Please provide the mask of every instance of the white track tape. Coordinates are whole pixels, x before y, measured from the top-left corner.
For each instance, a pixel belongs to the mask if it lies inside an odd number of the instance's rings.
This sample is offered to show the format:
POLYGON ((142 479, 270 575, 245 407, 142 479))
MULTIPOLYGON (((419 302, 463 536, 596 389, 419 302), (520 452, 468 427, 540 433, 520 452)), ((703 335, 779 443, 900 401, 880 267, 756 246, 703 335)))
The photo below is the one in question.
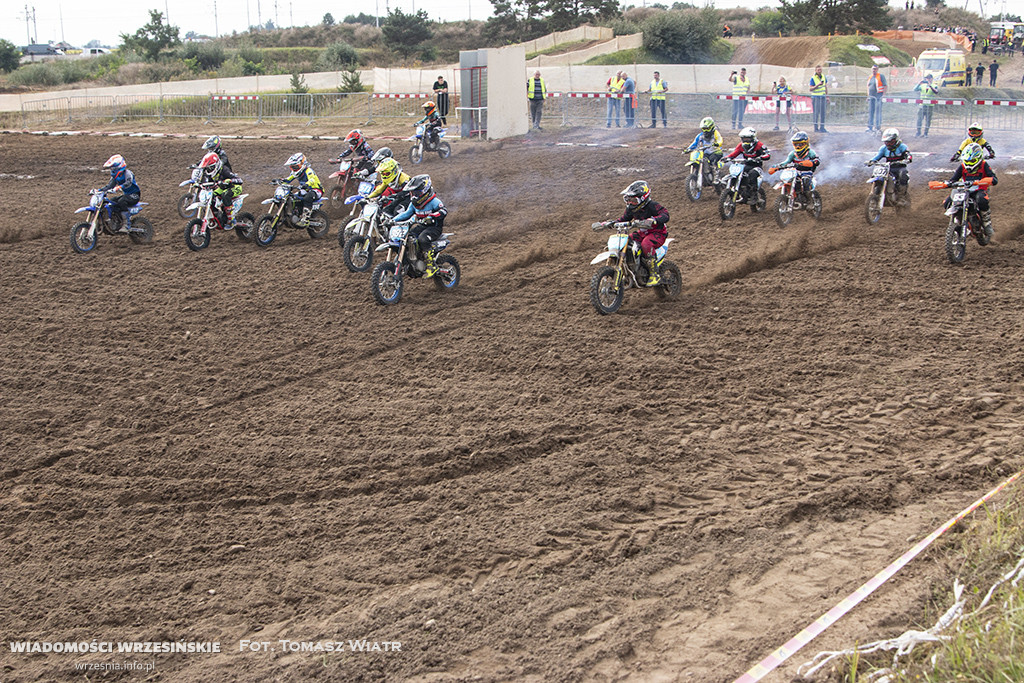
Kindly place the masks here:
POLYGON ((260 100, 259 96, 255 95, 242 95, 234 96, 222 95, 218 96, 216 95, 211 97, 214 100, 226 100, 230 101, 239 100, 260 100))
POLYGON ((372 93, 371 98, 377 99, 381 98, 392 99, 410 99, 425 98, 430 97, 426 94, 420 93, 402 93, 398 94, 378 93, 372 93))
POLYGON ((961 99, 923 99, 905 98, 883 97, 881 101, 888 103, 932 104, 933 105, 937 104, 944 105, 953 105, 958 106, 966 104, 966 101, 961 99))
POLYGON ((872 593, 925 549, 936 539, 1003 489, 1024 475, 1024 470, 1018 472, 994 488, 930 534, 828 611, 737 679, 734 683, 754 683, 759 681, 829 627, 872 593))
POLYGON ((1002 106, 1024 106, 1024 101, 1002 100, 974 100, 974 104, 979 105, 1002 106))

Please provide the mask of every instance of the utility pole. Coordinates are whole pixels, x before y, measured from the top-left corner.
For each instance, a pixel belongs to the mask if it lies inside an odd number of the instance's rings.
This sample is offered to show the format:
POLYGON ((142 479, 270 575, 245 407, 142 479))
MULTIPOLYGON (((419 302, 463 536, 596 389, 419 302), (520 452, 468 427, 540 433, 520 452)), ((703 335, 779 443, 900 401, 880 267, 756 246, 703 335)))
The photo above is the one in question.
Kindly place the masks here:
POLYGON ((215 23, 215 37, 219 38, 219 33, 218 16, 216 0, 213 0, 213 7, 215 23))
POLYGON ((62 6, 58 2, 59 17, 60 21, 61 33, 61 42, 65 44, 65 38, 63 25, 62 10, 62 6))
POLYGON ((257 0, 257 22, 259 26, 259 30, 262 30, 261 7, 260 0, 257 0))

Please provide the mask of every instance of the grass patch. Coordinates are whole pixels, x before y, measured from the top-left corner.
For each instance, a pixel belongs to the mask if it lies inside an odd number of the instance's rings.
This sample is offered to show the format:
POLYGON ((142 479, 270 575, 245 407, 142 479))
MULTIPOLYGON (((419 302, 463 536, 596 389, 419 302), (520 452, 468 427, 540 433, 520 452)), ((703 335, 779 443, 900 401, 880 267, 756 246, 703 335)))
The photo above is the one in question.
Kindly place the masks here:
POLYGON ((586 61, 584 65, 630 65, 642 63, 658 63, 653 61, 650 55, 642 48, 633 48, 596 56, 586 61))
POLYGON ((545 49, 533 52, 527 53, 525 58, 529 60, 540 55, 560 54, 572 51, 589 42, 585 40, 579 40, 566 43, 557 44, 545 49))
POLYGON ((870 56, 880 54, 886 56, 894 66, 901 67, 909 66, 914 62, 909 54, 898 49, 885 41, 864 35, 856 36, 838 36, 830 39, 827 44, 829 51, 829 60, 853 66, 870 67, 875 65, 870 56), (869 44, 876 45, 880 48, 880 52, 872 52, 863 50, 857 47, 858 44, 869 44))
POLYGON ((963 584, 964 617, 938 634, 944 637, 942 642, 921 644, 894 665, 891 652, 853 655, 839 671, 849 681, 874 680, 887 669, 893 669, 888 680, 893 683, 966 681, 989 682, 1024 681, 1024 580, 1013 585, 1012 577, 1024 555, 1024 494, 1013 489, 1008 499, 997 508, 983 508, 960 534, 939 542, 939 558, 945 578, 932 588, 933 605, 919 617, 919 624, 907 625, 908 629, 925 630, 956 601, 952 588, 955 579, 963 584))
POLYGON ((725 64, 729 63, 736 48, 736 45, 726 40, 717 37, 711 44, 711 63, 718 64, 725 64))

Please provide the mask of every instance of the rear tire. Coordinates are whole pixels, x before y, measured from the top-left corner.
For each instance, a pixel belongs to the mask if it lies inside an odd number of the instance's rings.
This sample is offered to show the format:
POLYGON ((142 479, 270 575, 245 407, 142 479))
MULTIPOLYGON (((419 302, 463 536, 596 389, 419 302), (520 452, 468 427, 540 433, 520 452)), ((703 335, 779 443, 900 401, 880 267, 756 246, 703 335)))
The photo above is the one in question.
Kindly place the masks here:
POLYGON ((188 248, 193 251, 199 251, 204 249, 209 246, 210 240, 211 229, 207 227, 204 234, 202 230, 203 226, 203 220, 197 218, 189 222, 185 228, 184 233, 185 242, 188 248))
POLYGON ((811 190, 811 203, 808 209, 812 217, 816 220, 820 218, 823 206, 822 199, 819 192, 816 190, 811 190))
POLYGON ((767 206, 767 198, 765 190, 762 188, 758 188, 754 196, 754 200, 751 204, 751 212, 756 214, 764 211, 767 206))
POLYGON ((307 232, 312 239, 320 239, 327 235, 330 225, 330 221, 326 213, 321 210, 314 210, 310 215, 308 221, 307 232))
POLYGON ((343 209, 345 205, 344 202, 347 197, 348 186, 351 181, 351 177, 343 184, 338 184, 332 189, 329 197, 332 209, 339 211, 343 209))
POLYGON ((971 224, 977 243, 981 246, 986 246, 991 242, 991 237, 985 234, 984 230, 979 217, 971 217, 971 224))
POLYGON ((682 285, 681 272, 679 268, 674 262, 668 261, 663 261, 660 268, 661 282, 654 288, 656 294, 659 299, 668 300, 675 299, 681 292, 682 285))
POLYGON ((146 218, 137 215, 131 222, 133 228, 141 228, 143 232, 137 232, 133 231, 128 234, 133 243, 138 244, 148 244, 152 242, 154 231, 152 223, 146 218))
POLYGON ((615 284, 617 273, 617 269, 611 266, 604 266, 597 271, 592 278, 590 288, 590 298, 592 304, 601 316, 615 313, 621 306, 624 295, 624 287, 620 286, 616 289, 615 284))
POLYGON ((435 261, 438 271, 433 277, 434 283, 436 288, 441 291, 449 291, 454 289, 459 284, 461 277, 461 269, 455 257, 446 254, 437 257, 435 261))
POLYGON ((70 234, 70 242, 74 251, 84 254, 90 252, 96 247, 98 240, 98 231, 89 238, 89 231, 91 227, 91 223, 83 222, 72 227, 70 234))
POLYGON ((234 220, 235 224, 234 230, 237 236, 241 241, 250 242, 253 236, 256 220, 254 215, 248 212, 244 212, 237 215, 234 220))
POLYGON ((440 142, 437 149, 437 153, 441 159, 448 159, 451 155, 451 147, 449 143, 445 142, 440 142))

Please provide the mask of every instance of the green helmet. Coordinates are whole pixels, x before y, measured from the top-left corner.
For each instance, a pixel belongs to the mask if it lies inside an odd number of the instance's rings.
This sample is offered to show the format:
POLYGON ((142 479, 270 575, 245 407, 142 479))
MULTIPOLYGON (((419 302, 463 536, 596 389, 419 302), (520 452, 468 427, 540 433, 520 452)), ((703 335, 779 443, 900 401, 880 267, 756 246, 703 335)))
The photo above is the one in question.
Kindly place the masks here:
POLYGON ((961 161, 966 170, 971 171, 977 170, 983 162, 983 155, 982 148, 976 143, 971 143, 966 146, 961 154, 961 161))
POLYGON ((708 133, 712 133, 715 129, 715 124, 714 120, 710 117, 704 117, 700 123, 700 128, 703 132, 708 133))

